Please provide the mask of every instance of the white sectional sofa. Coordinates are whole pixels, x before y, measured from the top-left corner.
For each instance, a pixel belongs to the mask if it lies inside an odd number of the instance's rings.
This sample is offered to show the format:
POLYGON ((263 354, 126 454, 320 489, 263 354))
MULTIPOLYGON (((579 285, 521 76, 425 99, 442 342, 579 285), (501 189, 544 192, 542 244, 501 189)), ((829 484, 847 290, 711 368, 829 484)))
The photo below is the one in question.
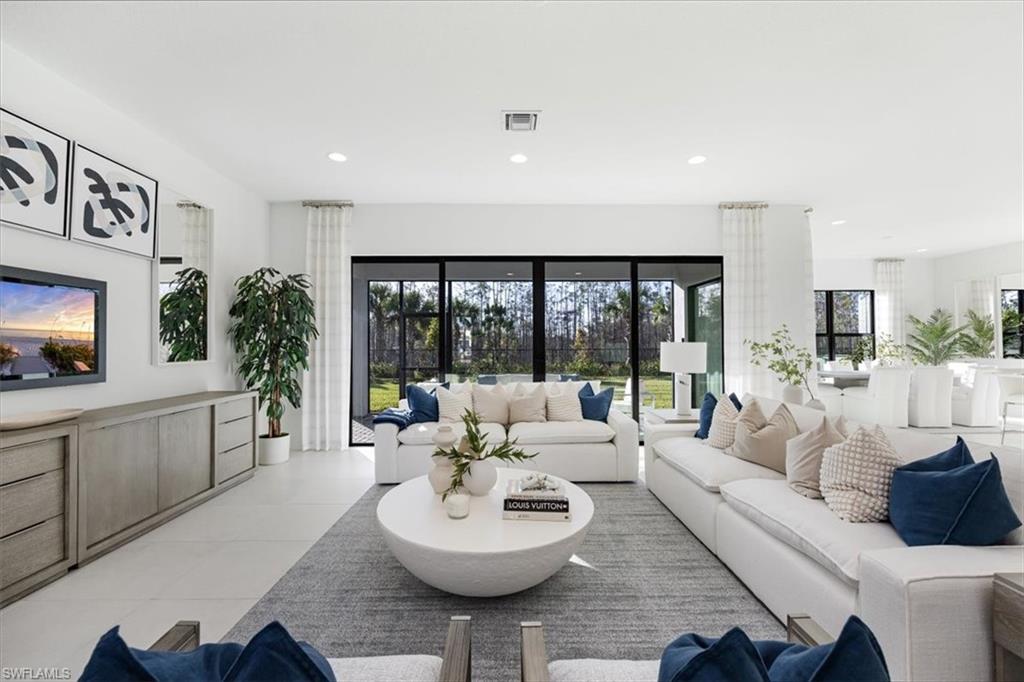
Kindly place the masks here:
MULTIPOLYGON (((514 440, 528 452, 538 452, 537 457, 517 464, 517 468, 534 469, 576 482, 632 481, 637 479, 639 471, 639 445, 638 424, 632 418, 613 408, 609 411, 607 423, 590 420, 575 422, 534 422, 506 425, 486 422, 480 426, 491 444, 497 444, 505 439, 514 440)), ((375 479, 378 484, 398 483, 426 474, 432 466, 430 457, 434 449, 433 438, 440 424, 436 422, 416 423, 403 430, 392 424, 376 424, 375 429, 375 479)), ((458 437, 465 434, 463 423, 449 423, 458 437)), ((527 388, 537 385, 529 382, 527 388)))
MULTIPOLYGON (((685 424, 649 426, 645 436, 646 486, 783 621, 787 614, 807 613, 830 632, 838 632, 848 615, 856 613, 873 629, 884 650, 893 679, 941 681, 986 680, 993 678, 991 615, 993 573, 1024 571, 1024 535, 1019 528, 999 547, 932 546, 907 547, 888 523, 855 524, 842 521, 821 501, 803 497, 789 487, 783 474, 725 454, 693 436, 694 428, 685 424)), ((992 450, 999 457, 1004 483, 1017 514, 1024 519, 1024 454, 1018 449, 968 443, 976 460, 987 458, 992 450)), ((885 432, 905 462, 931 456, 953 445, 955 438, 886 427, 885 432)), ((823 412, 788 404, 802 432, 820 424, 823 412)), ((779 401, 758 397, 766 415, 773 413, 779 401)))

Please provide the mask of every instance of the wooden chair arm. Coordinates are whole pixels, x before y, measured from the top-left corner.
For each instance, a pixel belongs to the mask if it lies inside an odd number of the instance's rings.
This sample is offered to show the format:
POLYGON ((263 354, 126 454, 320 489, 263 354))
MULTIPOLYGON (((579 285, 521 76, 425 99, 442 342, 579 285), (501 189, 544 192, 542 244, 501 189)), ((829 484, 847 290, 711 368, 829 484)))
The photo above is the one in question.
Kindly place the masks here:
POLYGON ((179 621, 147 649, 151 651, 186 652, 191 651, 198 647, 200 643, 199 635, 200 625, 199 621, 179 621))
POLYGON ((521 622, 521 682, 549 682, 548 664, 542 622, 521 622))
POLYGON ((469 682, 471 678, 471 620, 469 616, 454 616, 450 619, 448 631, 445 643, 440 678, 440 682, 469 682))
POLYGON ((787 642, 810 646, 817 646, 832 643, 835 639, 809 616, 805 614, 789 614, 787 618, 787 642))

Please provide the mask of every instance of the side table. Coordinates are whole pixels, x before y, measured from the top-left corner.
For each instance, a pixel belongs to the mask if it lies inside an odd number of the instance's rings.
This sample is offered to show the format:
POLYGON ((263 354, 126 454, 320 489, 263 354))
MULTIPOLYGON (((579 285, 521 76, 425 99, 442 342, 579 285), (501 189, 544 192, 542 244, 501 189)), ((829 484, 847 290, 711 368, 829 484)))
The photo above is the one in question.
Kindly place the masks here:
POLYGON ((993 576, 993 635, 995 662, 995 682, 1024 681, 1024 573, 1000 573, 993 576))
POLYGON ((699 413, 692 412, 686 415, 678 415, 675 409, 665 409, 643 408, 642 413, 647 424, 694 424, 699 423, 699 413))

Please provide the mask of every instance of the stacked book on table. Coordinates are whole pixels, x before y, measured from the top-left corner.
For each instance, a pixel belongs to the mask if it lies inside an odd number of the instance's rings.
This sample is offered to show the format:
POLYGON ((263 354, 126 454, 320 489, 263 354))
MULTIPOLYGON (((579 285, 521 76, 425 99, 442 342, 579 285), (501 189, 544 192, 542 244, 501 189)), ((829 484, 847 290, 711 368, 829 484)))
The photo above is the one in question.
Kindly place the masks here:
POLYGON ((548 487, 541 489, 530 487, 530 479, 508 481, 503 510, 503 519, 521 520, 571 521, 569 502, 563 485, 558 481, 556 488, 548 487))

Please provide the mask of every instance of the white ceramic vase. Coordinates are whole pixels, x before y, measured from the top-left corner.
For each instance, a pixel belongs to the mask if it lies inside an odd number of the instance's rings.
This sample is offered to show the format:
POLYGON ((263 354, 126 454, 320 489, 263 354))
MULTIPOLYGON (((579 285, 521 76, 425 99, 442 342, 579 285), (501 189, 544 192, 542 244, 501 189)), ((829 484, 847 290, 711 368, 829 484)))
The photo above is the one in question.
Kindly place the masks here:
POLYGON ((467 492, 475 496, 483 496, 488 494, 494 487, 497 481, 497 471, 495 466, 490 460, 476 460, 470 464, 468 473, 463 477, 463 485, 467 492))
POLYGON ((452 462, 447 457, 433 456, 431 458, 434 465, 428 474, 428 480, 436 494, 441 494, 450 487, 452 476, 454 469, 452 462))
POLYGON ((290 434, 284 434, 280 436, 272 438, 260 435, 259 440, 259 463, 262 465, 274 465, 286 462, 290 456, 290 434))
POLYGON ((800 405, 803 404, 804 393, 802 387, 789 384, 786 384, 783 389, 782 394, 782 398, 783 402, 796 404, 800 405))

